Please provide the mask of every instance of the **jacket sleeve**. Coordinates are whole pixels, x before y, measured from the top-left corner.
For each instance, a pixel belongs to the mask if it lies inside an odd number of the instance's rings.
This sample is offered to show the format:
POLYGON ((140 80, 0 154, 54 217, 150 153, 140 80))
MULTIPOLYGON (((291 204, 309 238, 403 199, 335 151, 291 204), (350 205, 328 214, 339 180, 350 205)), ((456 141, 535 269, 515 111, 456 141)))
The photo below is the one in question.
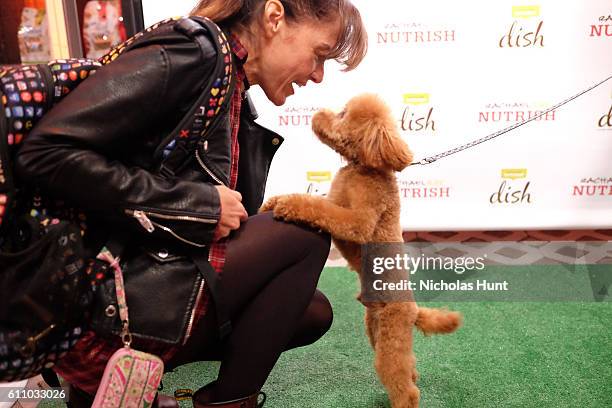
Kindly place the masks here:
POLYGON ((182 43, 166 45, 150 45, 127 52, 112 63, 99 69, 96 73, 81 84, 43 117, 21 146, 16 162, 17 172, 24 181, 39 186, 48 193, 71 201, 82 208, 107 216, 115 222, 124 223, 143 234, 152 234, 167 238, 171 237, 190 244, 204 245, 211 242, 220 214, 219 194, 212 184, 158 176, 144 166, 126 165, 126 151, 139 148, 154 151, 164 135, 155 135, 164 118, 180 119, 176 112, 188 102, 193 103, 214 67, 214 58, 203 59, 196 43, 186 41, 182 43))

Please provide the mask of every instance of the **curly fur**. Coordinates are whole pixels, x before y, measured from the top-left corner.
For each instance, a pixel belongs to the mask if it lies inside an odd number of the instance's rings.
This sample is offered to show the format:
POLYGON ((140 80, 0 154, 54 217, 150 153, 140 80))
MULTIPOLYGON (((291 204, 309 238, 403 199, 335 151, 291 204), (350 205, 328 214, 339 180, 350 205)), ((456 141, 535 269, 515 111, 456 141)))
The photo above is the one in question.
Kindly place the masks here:
MULTIPOLYGON (((275 218, 291 222, 303 223, 330 233, 336 246, 352 268, 361 276, 361 244, 376 242, 403 242, 400 220, 400 201, 395 172, 400 171, 412 162, 412 153, 400 136, 390 111, 384 102, 375 95, 366 94, 351 98, 343 112, 337 115, 328 110, 318 111, 313 118, 313 130, 320 140, 343 156, 349 163, 335 175, 328 197, 294 194, 271 197, 259 211, 274 211, 275 218)), ((417 379, 416 360, 412 351, 412 333, 415 326, 425 334, 451 333, 461 325, 461 315, 456 312, 418 307, 414 301, 375 303, 363 302, 366 308, 365 318, 366 332, 375 353, 374 365, 381 381, 387 390, 393 408, 418 408, 419 390, 415 384, 417 379)))

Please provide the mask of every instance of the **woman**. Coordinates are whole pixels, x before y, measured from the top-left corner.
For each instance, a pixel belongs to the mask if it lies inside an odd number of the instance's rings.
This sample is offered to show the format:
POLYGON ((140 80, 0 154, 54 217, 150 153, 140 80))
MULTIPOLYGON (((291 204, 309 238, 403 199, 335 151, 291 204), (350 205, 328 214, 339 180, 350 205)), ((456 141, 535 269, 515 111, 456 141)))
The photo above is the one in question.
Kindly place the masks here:
MULTIPOLYGON (((205 60, 197 45, 188 40, 161 45, 154 43, 128 52, 87 80, 42 119, 21 149, 17 163, 24 178, 58 196, 69 199, 88 212, 87 246, 96 252, 112 232, 129 238, 124 262, 143 250, 152 252, 151 269, 158 272, 171 263, 169 253, 190 254, 189 250, 209 251, 209 260, 218 273, 233 330, 227 339, 219 340, 214 301, 209 300, 207 284, 191 312, 191 323, 176 347, 142 339, 134 347, 160 355, 170 367, 197 360, 221 360, 218 378, 194 394, 195 407, 255 407, 262 386, 283 350, 314 343, 331 327, 332 309, 326 297, 315 289, 329 250, 329 236, 298 226, 275 221, 270 213, 256 214, 262 200, 269 164, 282 139, 257 125, 244 93, 251 85, 259 85, 273 104, 282 105, 294 91, 294 86, 323 81, 325 60, 334 58, 352 70, 364 57, 367 39, 359 13, 348 0, 201 0, 192 13, 212 19, 229 35, 237 76, 229 110, 221 113, 220 125, 207 136, 211 146, 222 146, 205 152, 214 171, 204 172, 195 161, 174 177, 158 177, 160 144, 198 97, 198 91, 207 83, 212 59, 205 60)), ((87 334, 55 370, 72 384, 71 406, 88 406, 97 388, 106 361, 119 344, 91 333, 87 334)), ((128 305, 138 297, 161 303, 165 309, 181 318, 175 310, 172 281, 162 289, 144 281, 127 294, 128 305)), ((131 322, 146 318, 155 322, 156 316, 134 316, 130 307, 131 322)), ((157 405, 177 404, 160 397, 157 405)), ((162 335, 167 328, 159 327, 156 333, 162 335)))

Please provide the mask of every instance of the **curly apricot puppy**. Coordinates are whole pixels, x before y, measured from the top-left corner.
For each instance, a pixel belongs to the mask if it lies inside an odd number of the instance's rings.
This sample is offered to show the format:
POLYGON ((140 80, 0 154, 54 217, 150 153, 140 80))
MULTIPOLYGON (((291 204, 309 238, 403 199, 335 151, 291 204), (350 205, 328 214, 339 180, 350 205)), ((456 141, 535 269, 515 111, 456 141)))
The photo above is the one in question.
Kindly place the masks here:
MULTIPOLYGON (((403 242, 400 220, 400 201, 395 172, 402 170, 412 162, 412 154, 405 142, 401 139, 391 112, 384 102, 375 95, 365 94, 351 99, 343 112, 337 115, 328 110, 321 110, 314 115, 312 125, 315 133, 321 141, 343 156, 348 163, 335 175, 328 197, 293 194, 273 197, 264 204, 260 211, 273 210, 275 218, 291 222, 303 223, 330 233, 336 246, 352 268, 363 278, 361 268, 361 244, 379 242, 403 242)), ((415 326, 426 334, 451 333, 461 325, 461 315, 456 312, 418 307, 414 301, 396 302, 363 302, 366 307, 365 321, 367 334, 375 353, 375 367, 379 377, 387 391, 393 408, 411 408, 418 407, 420 393, 415 383, 417 379, 416 361, 412 349, 412 330, 415 326)))

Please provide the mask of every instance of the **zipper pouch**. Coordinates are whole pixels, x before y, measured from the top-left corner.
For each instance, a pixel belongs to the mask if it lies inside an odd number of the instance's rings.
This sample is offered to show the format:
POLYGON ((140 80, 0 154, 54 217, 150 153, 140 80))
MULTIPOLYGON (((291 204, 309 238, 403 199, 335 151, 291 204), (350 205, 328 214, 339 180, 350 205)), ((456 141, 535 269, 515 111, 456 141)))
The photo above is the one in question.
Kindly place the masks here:
POLYGON ((163 373, 163 363, 161 359, 154 355, 138 351, 127 347, 123 347, 113 354, 105 369, 101 383, 91 408, 147 408, 153 404, 163 373))
POLYGON ((124 347, 114 353, 107 364, 102 379, 92 406, 94 408, 148 408, 153 404, 164 370, 164 365, 161 359, 154 355, 138 351, 131 348, 132 337, 129 327, 129 316, 125 292, 122 269, 119 264, 119 259, 112 256, 105 248, 98 256, 98 259, 108 262, 115 275, 115 284, 119 313, 122 323, 121 337, 124 347))

